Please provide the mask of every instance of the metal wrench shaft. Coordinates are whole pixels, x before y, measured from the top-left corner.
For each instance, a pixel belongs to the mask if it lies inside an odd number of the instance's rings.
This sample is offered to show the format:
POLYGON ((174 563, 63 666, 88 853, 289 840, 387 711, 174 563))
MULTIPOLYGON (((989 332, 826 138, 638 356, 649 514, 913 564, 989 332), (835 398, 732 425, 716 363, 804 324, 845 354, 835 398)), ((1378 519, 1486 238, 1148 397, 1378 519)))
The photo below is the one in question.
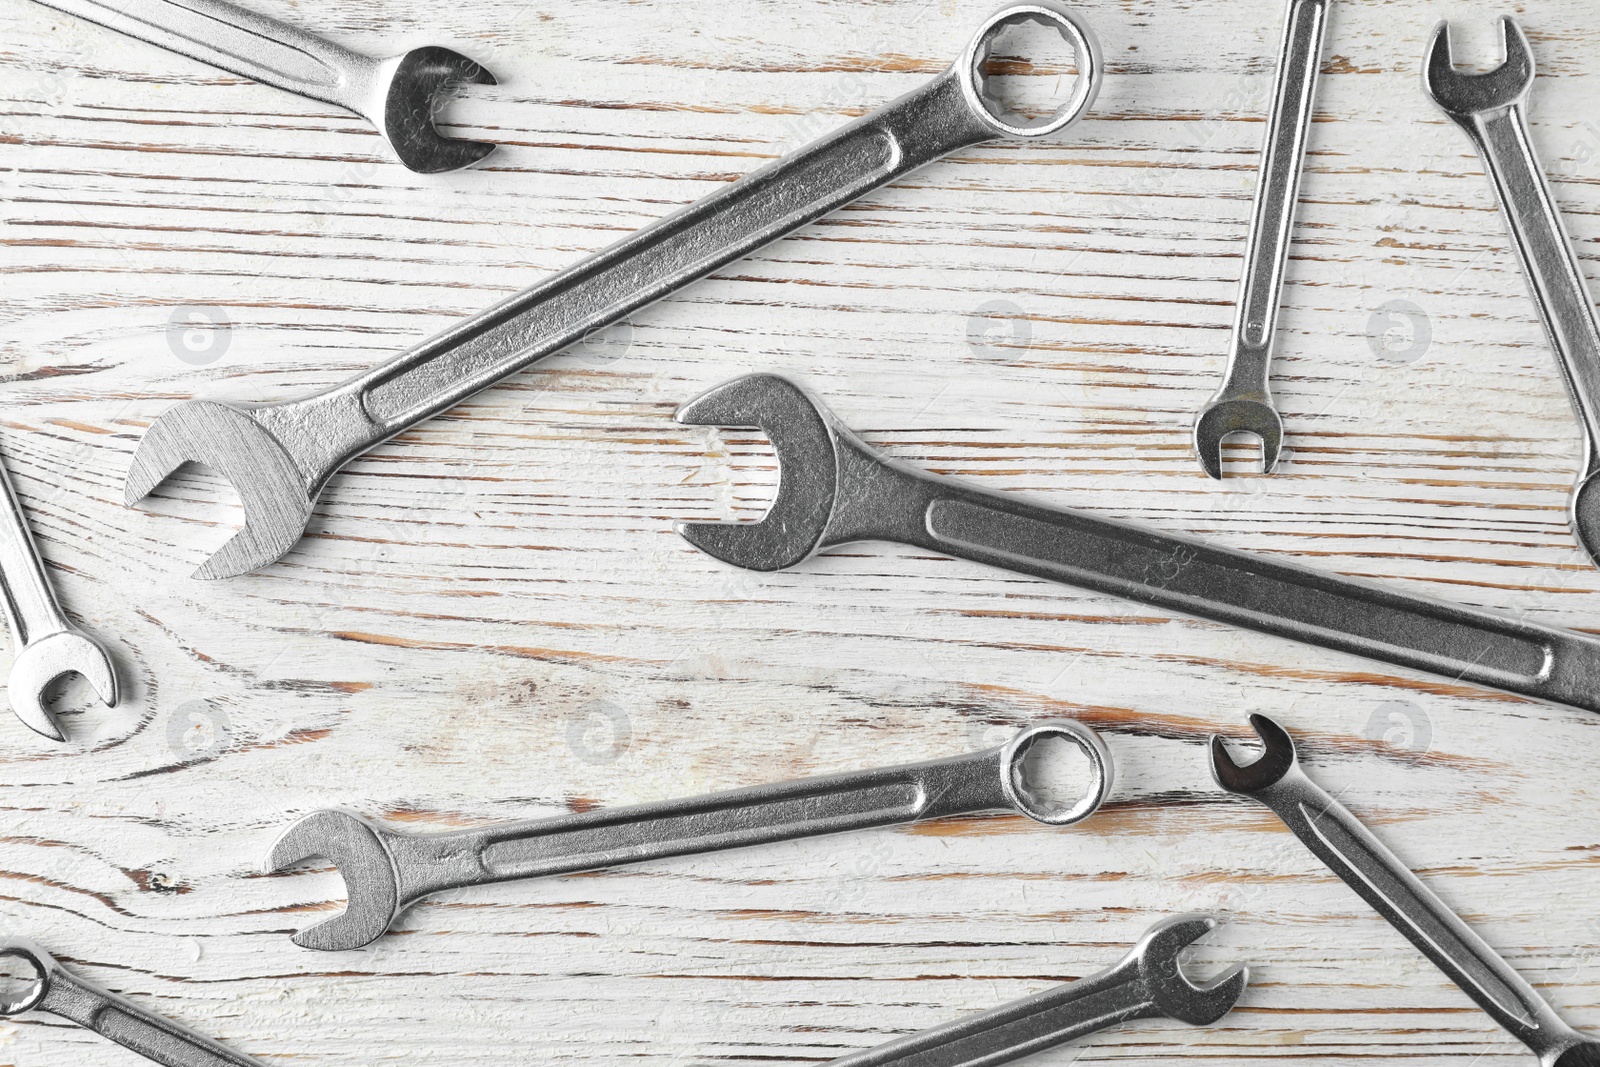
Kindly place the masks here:
POLYGON ((28 994, 14 1000, 0 999, 0 1018, 36 1010, 66 1019, 165 1067, 263 1067, 260 1061, 234 1051, 70 973, 40 948, 22 940, 0 945, 0 957, 18 958, 35 969, 35 982, 28 994))
POLYGON ((1250 721, 1266 744, 1266 753, 1256 762, 1241 768, 1229 758, 1221 738, 1212 738, 1213 772, 1223 788, 1255 798, 1275 812, 1304 845, 1410 941, 1502 1027, 1529 1047, 1545 1065, 1591 1063, 1600 1044, 1567 1025, 1533 987, 1330 794, 1310 780, 1299 766, 1291 737, 1275 722, 1264 715, 1252 715, 1250 721))

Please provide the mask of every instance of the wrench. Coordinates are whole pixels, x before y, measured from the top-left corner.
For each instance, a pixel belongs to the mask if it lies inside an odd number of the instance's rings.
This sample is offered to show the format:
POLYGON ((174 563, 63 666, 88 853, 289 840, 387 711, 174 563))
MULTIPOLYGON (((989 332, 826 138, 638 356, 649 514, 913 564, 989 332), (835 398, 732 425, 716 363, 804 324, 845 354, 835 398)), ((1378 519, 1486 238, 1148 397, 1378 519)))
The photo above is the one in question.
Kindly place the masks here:
POLYGON ((434 834, 395 833, 343 810, 327 809, 303 817, 282 833, 263 866, 268 874, 316 857, 332 860, 345 880, 349 903, 344 912, 291 936, 302 947, 323 950, 354 950, 377 940, 404 909, 431 893, 503 881, 593 870, 643 861, 1007 808, 1049 825, 1066 826, 1092 815, 1110 791, 1115 771, 1108 751, 1096 733, 1074 721, 1042 723, 1019 733, 1006 744, 980 752, 928 762, 775 783, 653 803, 434 834), (1068 809, 1030 792, 1024 774, 1024 758, 1039 741, 1052 738, 1074 744, 1090 761, 1090 791, 1068 809))
POLYGON ((1273 719, 1255 713, 1249 720, 1265 746, 1261 758, 1242 768, 1231 759, 1220 736, 1211 737, 1212 773, 1221 788, 1256 799, 1271 808, 1306 846, 1504 1028, 1534 1052, 1543 1067, 1595 1067, 1600 1064, 1600 1041, 1583 1035, 1562 1021, 1548 1003, 1514 970, 1332 796, 1309 780, 1299 766, 1293 740, 1273 719))
POLYGON ((1194 446, 1202 467, 1211 478, 1222 479, 1221 445, 1232 433, 1247 432, 1260 438, 1264 473, 1271 473, 1279 456, 1283 431, 1281 417, 1273 406, 1269 381, 1275 328, 1293 225, 1306 140, 1310 128, 1326 28, 1328 0, 1289 0, 1279 69, 1258 178, 1257 194, 1248 238, 1228 364, 1221 387, 1197 416, 1194 426, 1194 446))
POLYGON ((927 473, 876 452, 796 384, 775 375, 755 374, 724 383, 681 407, 679 423, 761 429, 770 437, 781 467, 777 496, 766 517, 755 523, 679 522, 678 532, 700 550, 735 566, 767 572, 793 566, 823 548, 864 540, 892 541, 1432 673, 1586 710, 1600 711, 1600 638, 1424 597, 1075 510, 1043 506, 927 473))
POLYGON ((68 672, 82 675, 108 707, 118 704, 118 681, 107 650, 66 619, 53 591, 8 474, 0 464, 0 485, 4 492, 4 506, 0 506, 0 598, 12 633, 15 652, 8 684, 8 696, 15 714, 27 727, 55 741, 66 740, 59 724, 43 702, 44 690, 55 680, 68 672))
POLYGON ((950 152, 1001 137, 1036 138, 1065 129, 1090 107, 1103 75, 1099 48, 1088 25, 1054 0, 1033 0, 1004 6, 983 23, 957 62, 923 87, 658 221, 554 276, 329 390, 266 405, 191 399, 164 413, 143 437, 125 485, 128 504, 138 501, 184 462, 200 462, 227 477, 242 499, 245 526, 194 573, 197 578, 231 577, 267 565, 285 554, 302 534, 326 480, 349 460, 516 372, 800 227, 950 152), (1056 30, 1075 48, 1079 70, 1073 94, 1060 110, 1037 122, 1007 119, 985 85, 983 69, 995 38, 1006 28, 1031 20, 1056 30))
POLYGON ((382 61, 347 49, 321 37, 222 0, 36 0, 41 4, 221 69, 359 114, 375 127, 407 169, 426 174, 446 172, 478 162, 492 152, 495 145, 443 137, 433 126, 435 94, 451 80, 494 85, 494 76, 468 58, 443 47, 427 46, 382 61))
POLYGON ((117 995, 70 974, 44 951, 24 939, 0 943, 0 957, 19 959, 31 967, 35 976, 27 993, 13 998, 0 993, 0 1018, 35 1010, 62 1017, 166 1067, 263 1067, 260 1061, 233 1051, 178 1024, 154 1014, 117 995))
POLYGON ((1534 58, 1518 21, 1505 15, 1500 20, 1506 60, 1495 70, 1481 74, 1464 74, 1454 67, 1448 22, 1440 22, 1435 29, 1424 66, 1424 86, 1437 105, 1470 136, 1482 157, 1505 216, 1513 245, 1580 418, 1586 461, 1570 501, 1572 524, 1579 541, 1592 560, 1600 564, 1600 433, 1600 331, 1582 271, 1532 145, 1525 119, 1526 104, 1535 76, 1534 58))
POLYGON ((1118 964, 1088 977, 949 1023, 896 1039, 871 1049, 829 1061, 824 1067, 993 1067, 1134 1019, 1169 1018, 1195 1025, 1210 1025, 1233 1009, 1248 983, 1248 967, 1238 964, 1204 986, 1195 986, 1183 973, 1177 955, 1218 924, 1211 915, 1192 913, 1169 918, 1153 925, 1118 964))

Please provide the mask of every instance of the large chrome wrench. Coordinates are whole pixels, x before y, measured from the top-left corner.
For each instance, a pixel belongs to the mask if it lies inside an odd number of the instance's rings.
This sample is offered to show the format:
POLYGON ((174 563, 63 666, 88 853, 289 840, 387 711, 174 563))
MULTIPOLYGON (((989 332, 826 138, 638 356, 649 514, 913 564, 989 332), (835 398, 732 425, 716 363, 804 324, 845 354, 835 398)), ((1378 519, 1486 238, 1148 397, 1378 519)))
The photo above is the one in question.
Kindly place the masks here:
POLYGON ((1578 708, 1600 712, 1600 639, 1396 590, 1071 509, 1044 506, 916 469, 875 451, 798 385, 775 375, 751 375, 718 386, 680 408, 676 418, 685 424, 759 428, 769 436, 781 466, 777 496, 766 517, 756 523, 682 522, 677 530, 697 548, 736 566, 765 571, 791 567, 822 548, 865 540, 897 542, 1440 675, 1578 708))
POLYGON ((264 866, 271 873, 318 857, 333 861, 345 880, 348 900, 345 912, 293 934, 293 943, 315 950, 357 949, 378 939, 405 908, 428 895, 450 889, 605 868, 625 864, 991 810, 1011 809, 1048 825, 1069 825, 1093 814, 1109 792, 1115 774, 1109 753, 1097 735, 1077 722, 1042 723, 1021 732, 1002 747, 940 760, 769 784, 687 798, 434 834, 397 833, 338 808, 312 812, 288 828, 275 843, 264 866), (1089 760, 1092 785, 1079 802, 1065 807, 1036 793, 1026 782, 1024 761, 1030 749, 1048 737, 1075 744, 1089 760))
POLYGON ((496 146, 441 136, 433 124, 436 93, 452 81, 494 85, 494 76, 468 58, 444 47, 425 46, 382 60, 355 52, 309 32, 221 0, 37 0, 42 4, 232 73, 359 114, 376 128, 406 167, 419 173, 439 173, 467 166, 488 156, 496 146))
POLYGON ((1495 70, 1480 74, 1463 73, 1454 66, 1448 23, 1441 22, 1435 29, 1424 66, 1424 87, 1439 107, 1469 135, 1483 159, 1495 189, 1531 293, 1559 361, 1583 431, 1585 462, 1571 500, 1571 517, 1576 536, 1592 560, 1600 564, 1600 394, 1600 329, 1586 283, 1531 141, 1525 119, 1526 104, 1535 76, 1534 60, 1527 40, 1515 19, 1505 15, 1500 20, 1506 60, 1495 70))
POLYGON ((1275 92, 1260 166, 1254 212, 1248 237, 1228 363, 1222 385, 1196 418, 1193 431, 1194 447, 1203 469, 1213 478, 1222 478, 1221 446, 1227 435, 1246 431, 1260 439, 1264 473, 1272 473, 1280 452, 1283 430, 1281 417, 1272 404, 1270 376, 1274 337, 1287 256, 1291 242, 1306 140, 1310 128, 1326 28, 1328 0, 1289 0, 1275 92))
POLYGON ((31 534, 24 511, 4 466, 0 465, 0 565, 0 597, 16 648, 7 691, 13 711, 27 727, 55 741, 66 740, 59 724, 43 702, 44 690, 56 679, 67 673, 80 673, 107 706, 116 706, 119 694, 115 668, 105 648, 66 618, 53 590, 31 534))
POLYGON ((1299 767, 1293 739, 1272 719, 1258 713, 1249 719, 1265 746, 1262 756, 1243 768, 1232 760, 1221 737, 1211 739, 1212 771, 1217 783, 1229 791, 1254 798, 1269 807, 1309 849, 1502 1026, 1535 1053, 1543 1067, 1600 1067, 1600 1041, 1582 1034, 1567 1025, 1537 991, 1333 797, 1310 780, 1299 767))
POLYGON ((189 400, 158 418, 139 445, 125 489, 131 505, 187 461, 201 463, 227 476, 243 501, 245 527, 194 573, 199 579, 235 576, 273 562, 290 549, 302 534, 316 499, 330 476, 350 459, 549 355, 863 195, 956 150, 1001 137, 1036 138, 1058 132, 1078 119, 1092 102, 1103 75, 1099 49, 1087 24, 1054 0, 1005 5, 981 25, 956 63, 926 85, 767 167, 762 168, 377 367, 326 391, 270 405, 189 400), (987 91, 983 68, 995 38, 1006 28, 1032 20, 1057 30, 1075 49, 1079 71, 1072 96, 1056 112, 1036 123, 1002 117, 1003 108, 987 91))
POLYGON ((26 993, 12 999, 0 994, 0 1018, 36 1010, 66 1019, 165 1067, 265 1067, 259 1060, 240 1054, 66 971, 44 951, 29 942, 17 940, 0 944, 0 957, 19 959, 31 967, 35 977, 26 993))
POLYGON ((1192 913, 1169 918, 1152 926, 1119 964, 1103 971, 972 1016, 903 1037, 868 1050, 832 1060, 822 1067, 994 1067, 1136 1019, 1168 1018, 1198 1026, 1214 1023, 1232 1010, 1248 984, 1248 967, 1236 965, 1203 986, 1195 986, 1183 973, 1178 954, 1218 924, 1210 915, 1192 913))

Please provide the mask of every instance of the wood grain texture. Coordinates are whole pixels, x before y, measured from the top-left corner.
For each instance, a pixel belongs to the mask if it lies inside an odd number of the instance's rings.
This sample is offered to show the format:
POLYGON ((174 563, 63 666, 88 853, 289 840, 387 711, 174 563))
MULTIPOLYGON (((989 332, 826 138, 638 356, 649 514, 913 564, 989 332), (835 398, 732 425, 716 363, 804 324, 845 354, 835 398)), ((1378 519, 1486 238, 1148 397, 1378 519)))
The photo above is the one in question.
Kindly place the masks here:
MULTIPOLYGON (((1210 908, 1234 920, 1198 950, 1200 967, 1249 959, 1257 977, 1239 1010, 1210 1030, 1144 1023, 1039 1056, 1036 1067, 1100 1060, 1484 1066, 1529 1057, 1260 809, 1219 794, 1205 774, 1204 738, 1264 709, 1299 733, 1308 765, 1580 1027, 1600 1028, 1598 719, 896 547, 857 545, 769 577, 733 572, 675 537, 672 519, 757 516, 773 491, 775 464, 760 437, 675 426, 675 405, 733 374, 769 368, 795 374, 886 450, 949 474, 1560 625, 1595 629, 1600 584, 1565 521, 1580 435, 1476 155, 1418 89, 1419 57, 1436 18, 1457 18, 1461 54, 1490 58, 1493 14, 1519 12, 1538 56, 1533 132, 1586 268, 1600 256, 1600 33, 1590 0, 1336 0, 1273 378, 1290 437, 1280 473, 1205 479, 1189 452, 1189 424, 1222 370, 1282 14, 1280 0, 1079 0, 1106 45, 1109 74, 1093 116, 1056 141, 981 147, 930 167, 372 452, 333 480, 300 546, 265 572, 209 585, 185 577, 241 517, 217 479, 194 472, 134 510, 121 505, 122 479, 142 429, 175 399, 284 397, 338 381, 920 82, 956 56, 988 0, 360 3, 249 3, 374 54, 448 43, 487 63, 504 86, 451 105, 461 132, 505 145, 483 168, 433 179, 407 174, 361 121, 16 0, 0 2, 0 341, 6 384, 0 442, 68 611, 112 643, 129 683, 126 706, 107 711, 69 685, 67 747, 0 721, 0 929, 35 938, 84 975, 275 1065, 815 1063, 1099 969, 1161 915, 1210 908), (1090 823, 1060 832, 994 816, 444 894, 414 909, 372 950, 330 956, 296 950, 284 934, 343 901, 333 873, 255 874, 275 833, 300 813, 334 804, 426 831, 966 751, 1038 718, 1065 714, 1104 730, 1120 766, 1114 801, 1090 823), (228 349, 209 363, 184 349, 181 308, 225 316, 228 349), (1432 343, 1382 342, 1393 300, 1419 309, 1432 343)), ((143 1062, 81 1030, 28 1016, 0 1025, 0 1063, 108 1067, 143 1062)))

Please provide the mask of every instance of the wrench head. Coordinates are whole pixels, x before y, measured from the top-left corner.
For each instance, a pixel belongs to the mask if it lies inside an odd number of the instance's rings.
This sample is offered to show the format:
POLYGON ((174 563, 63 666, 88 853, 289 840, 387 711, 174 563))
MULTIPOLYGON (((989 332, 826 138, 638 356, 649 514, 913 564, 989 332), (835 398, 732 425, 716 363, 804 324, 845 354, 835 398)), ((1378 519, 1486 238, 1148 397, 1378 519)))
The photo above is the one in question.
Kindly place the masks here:
POLYGON ((1455 66, 1448 22, 1442 21, 1435 26, 1424 64, 1423 78, 1425 89, 1440 108, 1458 122, 1470 120, 1485 113, 1512 106, 1525 98, 1531 88, 1535 74, 1535 65, 1530 46, 1518 22, 1511 16, 1503 15, 1499 21, 1504 43, 1504 62, 1493 70, 1481 73, 1463 72, 1455 66))
POLYGON ((14 996, 0 995, 0 1017, 7 1017, 21 1014, 31 1010, 44 1000, 50 986, 50 976, 57 966, 52 958, 35 944, 24 939, 12 939, 0 943, 0 958, 17 959, 26 964, 35 974, 25 993, 14 996))
POLYGON ((1584 1037, 1580 1043, 1564 1050, 1549 1063, 1549 1067, 1600 1067, 1600 1040, 1584 1037))
POLYGON ((1576 537, 1593 562, 1600 566, 1600 471, 1590 470, 1578 483, 1574 491, 1571 504, 1571 521, 1576 537))
POLYGON ((1178 959, 1180 953, 1219 924, 1214 917, 1203 913, 1189 913, 1164 920, 1145 933, 1129 955, 1136 960, 1141 979, 1152 1000, 1164 1016, 1194 1025, 1209 1025, 1226 1015, 1236 1004, 1248 983, 1248 966, 1236 965, 1204 985, 1196 985, 1184 975, 1178 959))
POLYGON ((381 116, 370 116, 404 166, 417 173, 432 174, 454 171, 481 161, 496 149, 494 144, 446 137, 433 124, 441 91, 452 83, 497 84, 495 76, 471 59, 444 47, 428 46, 409 51, 386 65, 394 69, 383 96, 381 116))
POLYGON ((678 522, 676 532, 702 551, 734 566, 761 571, 776 571, 801 562, 819 547, 834 509, 838 482, 837 459, 831 414, 802 388, 785 378, 770 374, 751 374, 719 385, 681 406, 674 417, 681 424, 761 429, 770 439, 780 465, 777 496, 765 517, 755 522, 678 522))
POLYGON ((238 493, 245 512, 245 526, 194 572, 194 578, 211 579, 237 576, 265 566, 282 557, 298 540, 310 518, 315 493, 280 441, 252 415, 248 406, 203 400, 182 402, 162 414, 146 433, 136 450, 125 487, 125 502, 131 507, 181 466, 192 462, 212 468, 226 478, 238 493))
POLYGON ((1280 414, 1268 403, 1251 399, 1228 399, 1210 402, 1198 415, 1193 430, 1194 448, 1204 470, 1211 477, 1219 480, 1223 477, 1221 449, 1224 438, 1235 433, 1251 433, 1261 441, 1264 474, 1272 473, 1278 459, 1283 435, 1283 426, 1280 414))
POLYGON ((69 629, 51 633, 24 646, 15 658, 8 681, 8 693, 12 708, 19 719, 32 730, 55 741, 64 741, 65 737, 56 718, 43 703, 44 690, 54 681, 65 674, 77 673, 87 681, 106 706, 115 707, 119 697, 118 681, 111 659, 105 648, 81 631, 69 629))
POLYGON ((345 882, 348 905, 341 914, 294 933, 291 941, 304 948, 328 951, 353 950, 378 940, 386 931, 400 909, 398 872, 381 830, 353 813, 331 809, 308 814, 282 833, 273 846, 263 867, 270 874, 318 857, 332 862, 345 882))
POLYGON ((1292 738, 1278 723, 1264 715, 1252 714, 1249 721, 1264 745, 1264 752, 1256 761, 1244 766, 1237 765, 1228 753, 1221 737, 1213 735, 1210 741, 1213 777, 1222 788, 1238 794, 1251 795, 1280 782, 1296 766, 1296 751, 1292 738))

